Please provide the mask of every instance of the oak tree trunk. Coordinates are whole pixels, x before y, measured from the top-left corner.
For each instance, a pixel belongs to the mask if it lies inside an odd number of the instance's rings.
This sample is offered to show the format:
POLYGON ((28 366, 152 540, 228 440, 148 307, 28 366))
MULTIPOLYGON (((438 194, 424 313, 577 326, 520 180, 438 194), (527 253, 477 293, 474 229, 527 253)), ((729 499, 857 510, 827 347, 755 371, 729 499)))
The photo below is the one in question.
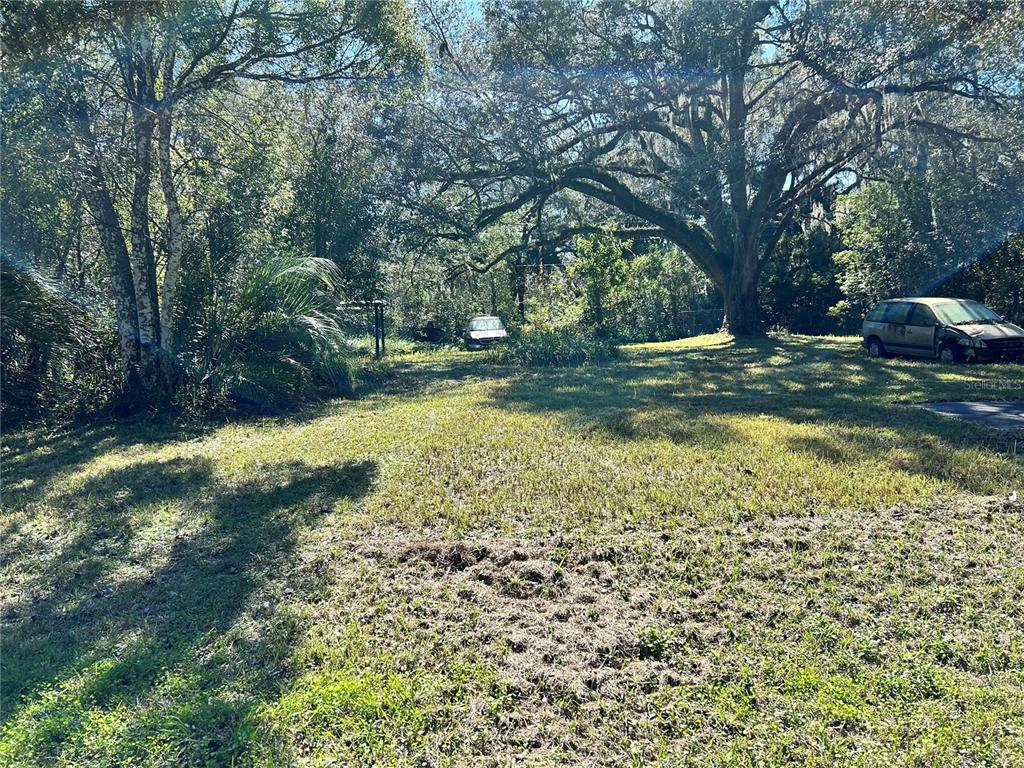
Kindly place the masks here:
POLYGON ((721 330, 735 336, 757 336, 764 335, 764 328, 760 313, 758 291, 758 281, 760 266, 756 251, 752 248, 736 255, 725 286, 720 286, 724 299, 726 309, 721 330))

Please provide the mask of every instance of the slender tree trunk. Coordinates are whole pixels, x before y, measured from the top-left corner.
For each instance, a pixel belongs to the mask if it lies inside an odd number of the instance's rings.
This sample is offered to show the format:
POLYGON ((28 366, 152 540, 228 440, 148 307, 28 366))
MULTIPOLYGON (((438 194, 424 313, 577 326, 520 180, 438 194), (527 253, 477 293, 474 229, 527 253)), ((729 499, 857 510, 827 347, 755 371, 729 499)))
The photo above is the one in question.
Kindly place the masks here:
POLYGON ((594 322, 595 327, 599 330, 603 330, 605 318, 604 315, 604 307, 602 290, 598 288, 591 289, 591 305, 593 310, 594 322))
POLYGON ((74 242, 76 234, 80 228, 82 213, 82 200, 81 195, 76 195, 72 203, 72 209, 67 228, 58 257, 56 272, 58 279, 62 281, 67 278, 67 264, 74 242))
POLYGON ((146 24, 140 23, 141 16, 131 13, 124 20, 124 35, 127 44, 119 50, 119 61, 125 92, 129 99, 133 142, 134 177, 130 202, 130 251, 135 290, 140 352, 140 374, 150 404, 159 404, 166 401, 172 392, 172 380, 167 359, 161 348, 161 334, 155 256, 149 220, 150 215, 149 202, 153 172, 153 145, 157 113, 157 75, 151 31, 146 24))
POLYGON ((102 248, 107 257, 109 278, 113 296, 127 390, 134 395, 138 385, 140 359, 138 317, 130 258, 117 215, 108 191, 105 186, 89 190, 87 200, 98 229, 102 248))
POLYGON ((160 329, 155 262, 149 225, 149 195, 152 178, 152 151, 155 116, 149 107, 137 104, 133 108, 133 120, 135 177, 131 202, 130 230, 131 240, 131 259, 136 295, 140 348, 141 371, 144 384, 151 389, 154 397, 164 394, 166 389, 160 355, 160 329))
POLYGON ((37 270, 42 269, 43 264, 42 253, 42 245, 38 228, 34 224, 30 227, 33 259, 33 265, 37 270))
POLYGON ((84 291, 85 287, 85 274, 83 250, 82 235, 82 222, 80 218, 75 238, 75 253, 76 275, 76 281, 79 291, 84 291))
POLYGON ((510 281, 519 319, 525 322, 525 301, 526 287, 525 260, 522 255, 518 255, 512 263, 510 271, 510 281))
POLYGON ((129 403, 138 397, 140 387, 139 374, 140 361, 138 319, 130 257, 121 226, 105 177, 84 102, 77 102, 73 109, 73 126, 77 140, 73 146, 85 172, 85 198, 99 235, 101 248, 107 258, 108 275, 120 345, 124 393, 129 403))
POLYGON ((173 178, 171 158, 172 118, 171 108, 168 103, 160 112, 158 120, 158 161, 163 195, 167 212, 167 252, 163 281, 160 288, 160 322, 162 349, 169 354, 174 352, 174 315, 179 282, 183 248, 182 239, 182 224, 179 204, 173 178))

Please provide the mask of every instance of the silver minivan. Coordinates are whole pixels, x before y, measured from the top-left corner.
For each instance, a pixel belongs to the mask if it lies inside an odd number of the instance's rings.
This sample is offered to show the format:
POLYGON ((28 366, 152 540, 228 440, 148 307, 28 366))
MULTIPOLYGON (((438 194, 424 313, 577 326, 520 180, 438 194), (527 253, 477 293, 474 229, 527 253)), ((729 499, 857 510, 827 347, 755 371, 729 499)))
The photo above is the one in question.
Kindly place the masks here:
POLYGON ((862 327, 862 340, 870 356, 881 357, 896 354, 938 359, 945 363, 976 361, 1019 361, 1024 359, 1024 329, 1006 321, 993 311, 977 301, 961 299, 916 297, 880 301, 868 312, 862 327))

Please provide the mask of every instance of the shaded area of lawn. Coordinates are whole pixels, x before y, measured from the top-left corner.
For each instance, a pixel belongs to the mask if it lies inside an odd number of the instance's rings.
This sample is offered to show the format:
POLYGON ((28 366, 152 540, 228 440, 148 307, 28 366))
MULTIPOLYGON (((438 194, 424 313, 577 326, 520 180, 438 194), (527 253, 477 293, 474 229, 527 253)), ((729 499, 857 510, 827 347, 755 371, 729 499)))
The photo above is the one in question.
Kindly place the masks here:
POLYGON ((755 459, 758 438, 771 434, 780 449, 779 461, 791 465, 806 457, 808 473, 814 461, 853 469, 891 459, 890 469, 951 484, 963 492, 986 493, 1014 487, 1022 478, 1020 461, 1015 461, 1015 436, 906 407, 911 403, 934 398, 977 397, 988 382, 992 393, 1004 391, 995 385, 1014 381, 1024 388, 1024 367, 1018 365, 953 367, 922 361, 869 359, 849 341, 790 337, 760 340, 718 340, 692 347, 687 343, 633 346, 628 363, 611 367, 559 371, 541 376, 517 376, 497 388, 492 399, 496 407, 558 416, 577 429, 594 431, 622 441, 668 441, 718 452, 723 461, 743 462, 744 450, 752 450, 755 459))
MULTIPOLYGON (((311 525, 339 501, 358 499, 370 490, 376 469, 369 460, 317 467, 294 461, 265 466, 260 475, 238 484, 219 480, 209 460, 199 457, 134 462, 87 476, 71 494, 59 496, 65 518, 39 538, 26 529, 41 522, 29 514, 21 516, 23 530, 8 528, 5 569, 20 576, 15 596, 6 595, 3 623, 3 717, 10 730, 8 747, 22 738, 33 743, 32 759, 43 765, 55 759, 62 747, 88 736, 91 727, 133 726, 129 723, 88 723, 88 714, 105 711, 123 719, 138 701, 166 696, 153 721, 134 726, 168 728, 179 736, 190 733, 182 760, 227 764, 242 745, 238 731, 251 704, 280 682, 275 657, 289 638, 260 633, 234 640, 229 648, 216 642, 247 613, 271 613, 271 606, 249 605, 250 597, 278 566, 287 568, 296 544, 296 528, 311 525), (24 711, 17 703, 41 684, 44 694, 24 711)), ((83 447, 97 434, 95 428, 71 440, 67 452, 72 460, 96 453, 83 447)), ((7 503, 16 505, 27 492, 8 494, 7 503)), ((62 455, 60 441, 51 445, 55 457, 62 455)), ((131 759, 130 740, 120 759, 131 759)))
MULTIPOLYGON (((869 359, 848 340, 825 340, 795 336, 784 340, 717 340, 701 347, 678 343, 631 346, 628 361, 620 365, 579 369, 558 369, 544 375, 515 378, 496 395, 497 403, 546 411, 560 411, 593 418, 660 400, 691 418, 722 414, 778 415, 789 420, 879 425, 902 413, 900 425, 923 431, 944 432, 945 421, 888 406, 941 396, 948 399, 974 392, 987 381, 1013 379, 1024 385, 1024 367, 1017 365, 953 367, 925 361, 869 359)), ((973 430, 974 437, 987 434, 982 430, 973 430)))

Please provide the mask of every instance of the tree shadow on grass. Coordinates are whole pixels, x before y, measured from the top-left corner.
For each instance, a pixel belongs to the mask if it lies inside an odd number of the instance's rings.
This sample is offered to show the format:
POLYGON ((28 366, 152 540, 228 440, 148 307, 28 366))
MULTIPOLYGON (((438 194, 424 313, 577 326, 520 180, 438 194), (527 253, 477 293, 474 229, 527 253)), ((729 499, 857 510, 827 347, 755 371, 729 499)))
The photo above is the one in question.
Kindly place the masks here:
POLYGON ((194 423, 183 425, 164 420, 137 417, 125 419, 106 418, 79 425, 69 425, 56 429, 39 427, 3 436, 4 490, 17 496, 24 492, 31 496, 38 496, 49 490, 51 482, 63 474, 72 472, 99 457, 112 451, 143 445, 148 449, 209 434, 217 427, 212 423, 194 423))
MULTIPOLYGON (((224 659, 203 658, 208 648, 240 619, 253 592, 272 579, 275 566, 286 566, 297 544, 297 530, 312 523, 342 500, 355 500, 369 493, 377 468, 372 462, 351 462, 338 466, 312 467, 295 461, 267 466, 260 480, 241 486, 219 483, 208 460, 179 460, 136 463, 89 480, 74 497, 94 501, 69 519, 70 532, 21 585, 22 597, 3 618, 3 724, 17 719, 43 691, 60 689, 92 670, 65 708, 72 714, 77 706, 106 710, 154 695, 174 668, 191 680, 192 696, 183 696, 190 712, 176 712, 174 721, 150 723, 151 728, 182 727, 183 718, 203 721, 191 739, 208 739, 202 750, 239 749, 235 731, 254 697, 243 696, 206 710, 206 697, 244 668, 252 669, 265 637, 252 637, 245 664, 233 666, 224 659), (163 514, 165 529, 147 531, 147 525, 159 524, 163 514)), ((39 759, 54 753, 84 725, 73 718, 63 725, 51 723, 39 759)))
POLYGON ((434 355, 404 356, 393 360, 385 358, 383 363, 367 373, 359 385, 357 394, 362 397, 377 395, 414 395, 429 392, 438 388, 485 378, 492 378, 508 375, 511 369, 495 364, 486 352, 449 352, 434 355))
POLYGON ((957 399, 968 394, 968 384, 1008 374, 1024 377, 1024 369, 956 368, 921 361, 869 359, 847 341, 803 338, 770 338, 759 340, 733 340, 706 347, 681 348, 664 345, 634 348, 623 363, 593 368, 537 370, 506 380, 493 394, 494 407, 561 415, 570 425, 621 440, 666 439, 678 444, 697 444, 710 449, 741 452, 753 438, 737 429, 736 417, 773 417, 796 427, 820 428, 820 434, 809 436, 804 429, 786 437, 790 449, 835 465, 878 461, 887 451, 901 451, 898 468, 920 476, 953 481, 968 492, 987 492, 994 479, 962 468, 962 449, 1008 453, 1012 437, 909 408, 904 404, 929 399, 957 399))

